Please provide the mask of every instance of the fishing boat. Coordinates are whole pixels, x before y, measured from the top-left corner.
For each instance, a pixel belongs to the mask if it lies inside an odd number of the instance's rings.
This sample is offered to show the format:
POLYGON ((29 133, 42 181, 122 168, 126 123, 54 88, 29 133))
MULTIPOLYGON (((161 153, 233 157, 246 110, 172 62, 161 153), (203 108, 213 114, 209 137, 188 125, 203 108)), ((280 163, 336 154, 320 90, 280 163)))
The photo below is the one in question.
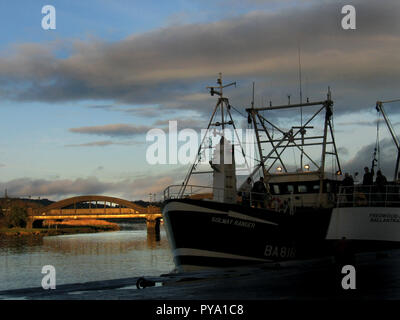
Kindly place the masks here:
MULTIPOLYGON (((226 267, 319 257, 331 254, 332 244, 325 239, 341 178, 341 169, 335 141, 332 122, 333 103, 329 89, 326 99, 320 101, 291 104, 256 108, 254 104, 254 87, 251 108, 246 109, 248 121, 254 131, 257 148, 257 165, 249 170, 248 177, 264 184, 266 192, 259 194, 253 190, 250 194, 249 203, 241 202, 238 193, 246 182, 238 189, 235 165, 236 149, 236 141, 232 142, 222 135, 209 164, 212 169, 212 186, 204 186, 190 183, 191 178, 196 172, 205 137, 199 147, 198 156, 190 168, 183 183, 179 185, 170 186, 165 189, 163 215, 177 270, 186 271, 203 268, 226 267), (286 121, 283 128, 273 123, 271 118, 266 116, 266 112, 292 112, 296 109, 301 111, 301 124, 289 125, 286 121), (300 154, 300 167, 291 168, 285 161, 284 152, 295 148, 300 154), (322 121, 323 125, 319 134, 313 135, 308 134, 314 127, 310 125, 317 120, 322 121), (317 160, 313 159, 307 148, 318 148, 317 160), (327 156, 331 156, 333 166, 327 171, 327 156), (306 110, 307 119, 303 119, 303 109, 306 110)), ((221 74, 217 81, 218 86, 208 87, 210 93, 217 96, 217 101, 207 128, 207 132, 219 127, 222 131, 231 126, 236 129, 231 113, 232 108, 228 98, 224 96, 223 90, 236 83, 223 85, 221 74), (216 121, 217 114, 221 115, 220 121, 216 121)))
MULTIPOLYGON (((400 244, 400 182, 399 177, 400 143, 389 118, 387 115, 383 106, 386 103, 398 102, 400 99, 386 101, 377 101, 376 106, 377 113, 382 116, 397 149, 397 159, 395 163, 393 182, 386 182, 385 178, 382 184, 345 186, 341 186, 339 192, 337 206, 333 211, 326 238, 329 241, 344 243, 344 249, 353 253, 371 251, 371 252, 395 248, 399 248, 400 244)), ((376 158, 376 153, 379 152, 379 126, 380 120, 378 117, 377 124, 377 140, 375 150, 370 172, 374 172, 375 166, 380 172, 379 164, 376 158)))

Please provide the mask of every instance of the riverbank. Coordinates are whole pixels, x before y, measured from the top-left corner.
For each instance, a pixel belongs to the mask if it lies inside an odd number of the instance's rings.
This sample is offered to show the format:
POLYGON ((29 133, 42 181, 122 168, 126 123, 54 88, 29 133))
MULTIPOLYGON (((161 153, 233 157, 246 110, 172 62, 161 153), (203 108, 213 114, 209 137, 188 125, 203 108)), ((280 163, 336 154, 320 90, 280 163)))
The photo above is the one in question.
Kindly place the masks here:
POLYGON ((94 233, 101 232, 116 231, 120 230, 119 226, 115 223, 107 222, 109 221, 90 219, 84 220, 67 220, 59 222, 55 222, 51 221, 47 222, 43 228, 34 228, 30 229, 26 228, 0 228, 0 238, 11 237, 38 237, 51 236, 64 235, 84 233, 94 233))

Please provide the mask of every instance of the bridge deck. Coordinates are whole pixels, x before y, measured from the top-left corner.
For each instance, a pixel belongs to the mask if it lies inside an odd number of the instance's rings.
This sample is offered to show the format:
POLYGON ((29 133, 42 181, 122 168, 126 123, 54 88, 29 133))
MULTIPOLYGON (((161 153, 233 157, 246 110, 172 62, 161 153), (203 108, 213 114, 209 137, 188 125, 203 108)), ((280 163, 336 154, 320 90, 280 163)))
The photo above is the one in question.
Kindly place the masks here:
POLYGON ((111 214, 102 212, 102 213, 82 213, 76 212, 78 213, 70 212, 72 213, 54 214, 56 213, 41 215, 31 215, 30 218, 34 220, 44 220, 67 219, 111 219, 109 218, 116 219, 139 218, 144 218, 148 220, 154 220, 158 218, 162 218, 162 213, 154 214, 137 214, 135 213, 129 214, 130 213, 120 214, 115 213, 111 214))
POLYGON ((93 208, 87 209, 89 208, 85 209, 52 209, 48 211, 46 210, 38 211, 36 215, 49 215, 80 214, 149 214, 146 212, 141 212, 137 210, 130 208, 93 208))

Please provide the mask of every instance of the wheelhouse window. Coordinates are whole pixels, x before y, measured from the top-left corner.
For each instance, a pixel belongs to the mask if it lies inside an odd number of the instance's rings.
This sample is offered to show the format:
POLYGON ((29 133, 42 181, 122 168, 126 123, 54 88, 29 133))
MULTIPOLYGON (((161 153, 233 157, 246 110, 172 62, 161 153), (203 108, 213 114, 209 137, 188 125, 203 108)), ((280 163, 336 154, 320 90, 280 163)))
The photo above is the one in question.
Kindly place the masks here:
MULTIPOLYGON (((288 195, 293 194, 316 193, 320 193, 320 181, 310 181, 306 182, 302 181, 303 182, 299 182, 279 183, 269 184, 269 186, 271 193, 277 195, 281 195, 285 194, 288 195)), ((323 192, 331 193, 335 188, 335 181, 324 181, 323 186, 323 192)))
POLYGON ((301 193, 307 193, 307 186, 305 185, 298 185, 298 192, 301 193))
POLYGON ((328 182, 327 181, 326 186, 327 193, 330 193, 332 190, 331 184, 328 182))
POLYGON ((279 185, 275 184, 273 186, 273 190, 274 194, 280 194, 280 189, 279 185))

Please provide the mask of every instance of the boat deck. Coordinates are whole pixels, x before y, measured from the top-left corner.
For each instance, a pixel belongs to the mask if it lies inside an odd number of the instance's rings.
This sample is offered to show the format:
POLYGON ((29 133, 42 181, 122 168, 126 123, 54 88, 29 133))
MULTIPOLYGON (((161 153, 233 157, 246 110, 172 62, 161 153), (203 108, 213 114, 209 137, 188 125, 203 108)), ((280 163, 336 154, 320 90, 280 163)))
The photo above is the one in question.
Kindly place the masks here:
POLYGON ((374 185, 368 186, 360 185, 350 186, 342 186, 339 191, 337 205, 339 207, 400 207, 400 185, 396 184, 392 184, 381 187, 374 185))

